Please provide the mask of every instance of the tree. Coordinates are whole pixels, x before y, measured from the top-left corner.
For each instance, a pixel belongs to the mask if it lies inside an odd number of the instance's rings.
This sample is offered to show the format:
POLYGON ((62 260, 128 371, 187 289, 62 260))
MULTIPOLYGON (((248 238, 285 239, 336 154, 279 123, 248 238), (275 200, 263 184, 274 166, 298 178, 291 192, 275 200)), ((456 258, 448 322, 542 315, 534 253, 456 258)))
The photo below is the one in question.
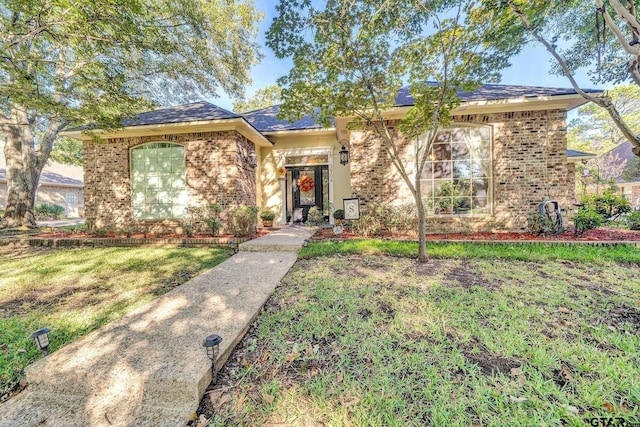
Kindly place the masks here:
POLYGON ((33 211, 35 193, 40 174, 50 154, 56 136, 71 125, 91 122, 97 127, 110 129, 118 126, 122 118, 148 108, 154 103, 170 103, 196 98, 200 92, 215 95, 217 87, 234 96, 240 96, 248 78, 247 71, 258 58, 257 47, 253 41, 256 31, 255 21, 260 15, 248 0, 231 0, 223 2, 201 2, 194 0, 129 0, 109 1, 79 0, 72 2, 60 0, 1 0, 0 5, 0 35, 2 46, 0 57, 0 128, 6 141, 7 181, 8 187, 6 212, 0 226, 36 226, 33 211))
POLYGON ((281 103, 281 88, 276 84, 256 90, 255 94, 251 97, 237 101, 233 103, 233 110, 236 112, 243 113, 273 106, 281 103))
MULTIPOLYGON (((568 145, 573 148, 584 151, 600 154, 610 150, 621 143, 627 140, 607 111, 592 103, 579 107, 578 112, 578 117, 570 122, 568 132, 568 145)), ((616 105, 622 119, 633 129, 640 129, 640 86, 631 84, 616 87, 607 93, 616 105)))
POLYGON ((59 136, 54 143, 49 157, 60 163, 75 165, 79 166, 83 164, 83 151, 82 142, 75 139, 59 136))
POLYGON ((586 66, 597 67, 591 70, 592 79, 597 82, 607 81, 619 83, 625 81, 631 81, 640 86, 640 22, 636 0, 595 0, 586 2, 582 0, 567 0, 560 2, 548 0, 486 0, 482 2, 498 15, 498 11, 515 14, 523 25, 515 30, 524 30, 547 49, 558 64, 559 69, 569 80, 574 88, 582 97, 606 110, 622 135, 634 146, 633 151, 636 156, 640 156, 640 129, 634 127, 624 119, 608 93, 596 94, 589 93, 581 89, 574 76, 575 69, 586 66), (571 46, 566 49, 559 49, 558 41, 567 43, 571 46))
POLYGON ((393 0, 384 2, 365 0, 356 2, 337 0, 327 1, 324 9, 317 9, 307 1, 281 0, 277 7, 278 14, 267 34, 267 43, 279 58, 292 57, 294 66, 287 75, 277 81, 283 89, 282 115, 290 119, 298 119, 305 113, 326 125, 335 117, 351 118, 350 127, 364 129, 378 140, 413 196, 418 211, 419 261, 426 262, 426 214, 422 197, 421 176, 438 128, 452 123, 451 110, 459 104, 457 89, 473 90, 479 82, 497 79, 499 70, 507 65, 507 58, 519 47, 518 40, 498 37, 500 27, 511 22, 497 24, 480 14, 473 1, 445 1, 393 0), (416 104, 400 121, 397 132, 386 120, 388 111, 392 109, 395 97, 404 82, 408 82, 416 104), (400 154, 407 143, 413 146, 411 159, 407 160, 400 154))

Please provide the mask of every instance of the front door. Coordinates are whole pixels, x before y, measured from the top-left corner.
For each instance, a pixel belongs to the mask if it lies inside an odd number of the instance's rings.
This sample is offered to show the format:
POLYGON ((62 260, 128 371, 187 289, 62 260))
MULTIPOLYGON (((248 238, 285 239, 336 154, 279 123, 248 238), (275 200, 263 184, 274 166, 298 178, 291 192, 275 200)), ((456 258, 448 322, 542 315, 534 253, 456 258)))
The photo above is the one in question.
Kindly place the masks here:
POLYGON ((325 216, 325 212, 328 208, 328 165, 319 165, 317 166, 311 166, 289 167, 287 173, 287 186, 289 194, 287 198, 288 201, 287 212, 291 217, 291 222, 306 222, 309 210, 314 206, 318 207, 319 211, 325 216))

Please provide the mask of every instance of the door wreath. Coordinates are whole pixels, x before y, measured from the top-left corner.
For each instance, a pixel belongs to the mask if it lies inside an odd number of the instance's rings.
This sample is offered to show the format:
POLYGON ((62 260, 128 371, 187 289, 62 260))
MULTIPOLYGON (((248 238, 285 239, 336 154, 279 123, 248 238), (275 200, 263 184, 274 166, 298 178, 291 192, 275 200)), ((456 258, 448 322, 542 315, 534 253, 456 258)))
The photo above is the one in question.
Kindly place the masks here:
POLYGON ((311 191, 314 187, 314 179, 307 175, 303 175, 303 176, 299 178, 297 182, 298 186, 302 192, 306 192, 311 191))

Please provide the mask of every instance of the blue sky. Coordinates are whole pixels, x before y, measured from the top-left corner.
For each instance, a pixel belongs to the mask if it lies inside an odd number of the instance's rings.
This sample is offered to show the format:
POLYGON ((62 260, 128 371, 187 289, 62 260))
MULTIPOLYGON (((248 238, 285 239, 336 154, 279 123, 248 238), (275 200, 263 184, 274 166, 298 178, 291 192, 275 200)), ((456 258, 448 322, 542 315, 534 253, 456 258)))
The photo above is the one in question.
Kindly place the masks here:
MULTIPOLYGON (((571 88, 570 82, 564 76, 550 75, 551 61, 551 56, 542 46, 536 43, 532 43, 523 49, 522 53, 511 60, 512 66, 502 72, 501 84, 540 86, 571 88)), ((256 0, 256 7, 266 14, 260 26, 260 32, 258 41, 262 46, 262 52, 265 56, 261 63, 253 68, 251 74, 254 84, 246 89, 246 96, 249 97, 254 94, 256 90, 275 83, 278 78, 286 74, 291 66, 291 62, 287 60, 280 60, 275 57, 269 48, 265 46, 265 34, 276 14, 274 0, 256 0)), ((577 82, 584 88, 593 88, 608 89, 613 85, 595 85, 590 82, 585 70, 576 74, 577 82)), ((223 93, 220 98, 210 100, 215 104, 227 109, 232 109, 233 100, 223 93)))

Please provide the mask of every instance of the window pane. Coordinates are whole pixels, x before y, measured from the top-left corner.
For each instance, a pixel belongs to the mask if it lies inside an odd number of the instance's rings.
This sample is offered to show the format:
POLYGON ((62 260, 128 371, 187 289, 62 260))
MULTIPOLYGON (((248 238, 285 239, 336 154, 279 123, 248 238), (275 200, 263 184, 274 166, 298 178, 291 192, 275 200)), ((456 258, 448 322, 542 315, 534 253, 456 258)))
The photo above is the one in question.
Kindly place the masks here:
POLYGON ((184 147, 177 144, 167 143, 151 143, 131 149, 131 161, 132 201, 134 218, 151 219, 178 218, 183 215, 187 197, 186 189, 184 147))
POLYGON ((458 160, 469 159, 471 154, 469 148, 466 143, 455 143, 453 144, 452 145, 452 157, 454 160, 458 160))
POLYGON ((452 168, 451 162, 435 162, 434 164, 434 168, 433 177, 437 179, 440 178, 450 178, 452 175, 451 166, 452 168))
POLYGON ((432 154, 433 152, 433 160, 450 160, 452 156, 451 155, 451 145, 449 144, 434 144, 432 154))
POLYGON ((487 126, 479 127, 462 127, 440 130, 436 136, 436 140, 430 158, 434 161, 426 163, 422 176, 422 192, 426 197, 426 203, 433 208, 433 212, 437 214, 491 214, 491 188, 489 184, 492 174, 491 145, 491 128, 487 126))
POLYGON ((471 166, 470 162, 466 161, 454 161, 453 164, 453 178, 471 178, 471 166))

